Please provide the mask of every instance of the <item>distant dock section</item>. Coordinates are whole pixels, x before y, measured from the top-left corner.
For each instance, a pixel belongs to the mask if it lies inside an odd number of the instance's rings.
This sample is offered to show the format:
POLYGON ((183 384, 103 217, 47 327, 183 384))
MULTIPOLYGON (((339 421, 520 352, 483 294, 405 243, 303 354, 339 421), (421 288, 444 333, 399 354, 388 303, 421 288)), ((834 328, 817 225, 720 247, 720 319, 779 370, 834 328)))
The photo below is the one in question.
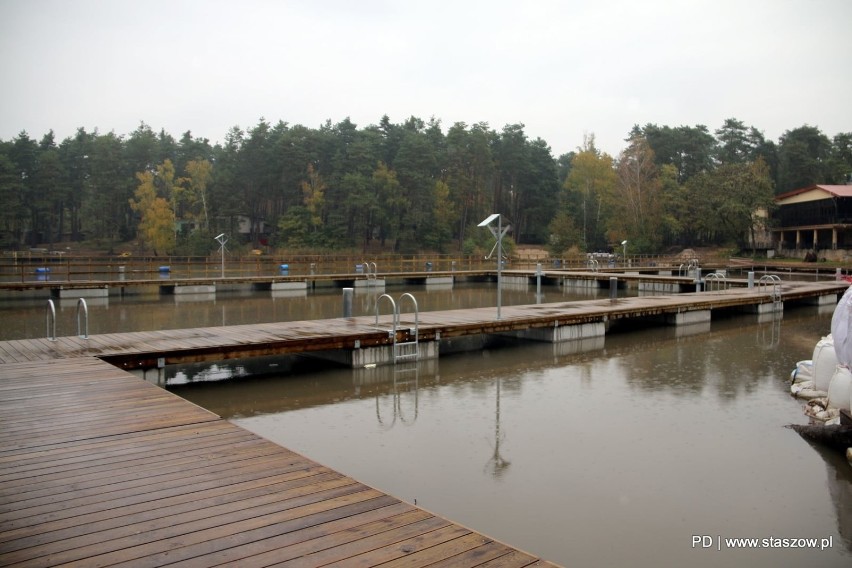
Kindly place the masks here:
MULTIPOLYGON (((162 294, 211 294, 241 290, 305 292, 319 288, 353 288, 357 291, 375 291, 390 286, 421 285, 446 287, 465 282, 496 282, 497 274, 495 269, 473 270, 334 274, 203 277, 177 276, 167 273, 158 278, 138 278, 98 280, 87 279, 73 280, 63 279, 61 274, 47 275, 21 281, 0 281, 0 291, 13 292, 32 291, 56 298, 107 297, 112 294, 123 295, 129 289, 156 289, 162 294)), ((502 270, 502 281, 508 285, 534 285, 539 281, 544 285, 584 288, 610 288, 615 277, 618 288, 635 287, 642 291, 674 293, 694 291, 701 288, 708 275, 725 273, 706 268, 693 274, 678 273, 669 269, 612 269, 600 271, 572 270, 502 270)), ((726 278, 729 286, 747 286, 746 278, 726 278)))

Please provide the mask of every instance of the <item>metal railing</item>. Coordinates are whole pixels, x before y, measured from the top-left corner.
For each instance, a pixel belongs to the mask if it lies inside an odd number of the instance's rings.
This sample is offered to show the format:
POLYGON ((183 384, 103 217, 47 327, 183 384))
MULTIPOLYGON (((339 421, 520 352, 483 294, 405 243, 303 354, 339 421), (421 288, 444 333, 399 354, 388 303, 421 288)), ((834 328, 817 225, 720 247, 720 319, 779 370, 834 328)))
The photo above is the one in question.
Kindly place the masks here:
POLYGON ((678 271, 678 277, 686 276, 690 276, 690 272, 694 271, 698 272, 696 278, 700 278, 700 266, 698 258, 694 258, 689 260, 687 264, 680 264, 678 271))
POLYGON ((394 362, 397 363, 401 361, 417 361, 419 354, 418 342, 419 328, 419 311, 417 302, 414 296, 409 293, 403 293, 397 306, 396 325, 399 326, 400 320, 400 312, 403 301, 407 296, 413 304, 415 318, 413 332, 413 337, 409 327, 409 338, 414 337, 408 341, 398 343, 394 340, 394 362))
POLYGON ((89 323, 87 303, 84 298, 79 298, 77 304, 77 311, 76 315, 77 325, 77 335, 82 339, 89 339, 88 332, 88 321, 89 323), (83 324, 81 327, 81 314, 83 317, 83 324))
POLYGON ((782 301, 781 292, 781 279, 776 275, 763 275, 758 282, 758 290, 762 293, 765 291, 772 299, 774 303, 779 303, 782 301))
POLYGON ((392 328, 388 332, 389 337, 393 339, 393 359, 395 364, 401 361, 416 361, 419 356, 418 335, 419 337, 419 309, 416 300, 411 293, 405 293, 400 296, 400 302, 398 305, 391 296, 387 294, 383 294, 376 300, 375 325, 379 328, 379 320, 381 300, 385 298, 391 303, 392 309, 392 328), (409 341, 401 342, 397 342, 397 332, 399 328, 400 320, 400 307, 403 301, 406 297, 410 298, 414 308, 415 321, 413 331, 410 327, 408 331, 409 337, 409 341))
POLYGON ((727 279, 725 274, 718 272, 708 274, 705 278, 705 282, 704 287, 705 291, 715 291, 726 290, 728 287, 727 279))
MULTIPOLYGON (((78 298, 76 312, 77 336, 82 339, 87 340, 89 339, 88 327, 89 323, 88 309, 87 304, 84 298, 78 298)), ((52 299, 48 299, 46 307, 46 334, 49 341, 57 341, 56 326, 56 312, 55 305, 52 299)))
POLYGON ((371 285, 374 284, 377 279, 377 266, 376 262, 368 262, 362 261, 362 269, 366 275, 366 279, 370 282, 371 285))

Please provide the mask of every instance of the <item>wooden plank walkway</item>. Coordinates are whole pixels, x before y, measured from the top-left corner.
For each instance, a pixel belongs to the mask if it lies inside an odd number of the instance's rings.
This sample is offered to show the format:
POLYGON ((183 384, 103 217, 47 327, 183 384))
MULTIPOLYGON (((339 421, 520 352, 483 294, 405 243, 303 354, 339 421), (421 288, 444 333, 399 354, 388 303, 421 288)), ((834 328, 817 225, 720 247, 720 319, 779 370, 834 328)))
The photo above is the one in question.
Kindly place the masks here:
MULTIPOLYGON (((185 276, 171 275, 159 278, 138 278, 134 277, 122 279, 118 275, 112 279, 66 279, 61 272, 47 279, 33 279, 0 281, 0 291, 47 290, 61 290, 143 287, 214 286, 218 284, 231 285, 243 284, 268 289, 272 284, 300 282, 315 283, 335 283, 340 286, 349 285, 356 281, 365 281, 369 279, 366 273, 285 274, 253 276, 185 276)), ((461 279, 496 276, 494 269, 481 269, 479 270, 468 270, 417 272, 383 272, 378 276, 382 279, 400 281, 450 276, 461 279)), ((533 270, 516 272, 529 276, 535 275, 533 270)))
MULTIPOLYGON (((140 277, 104 279, 67 279, 61 272, 46 279, 33 278, 0 281, 0 291, 13 291, 36 290, 57 292, 61 290, 146 287, 160 287, 169 288, 184 286, 246 285, 258 289, 268 289, 274 284, 304 282, 311 286, 321 283, 336 285, 340 287, 353 285, 357 281, 368 281, 367 273, 282 274, 253 276, 185 276, 171 275, 167 278, 144 278, 140 277)), ((543 281, 553 282, 567 279, 596 280, 608 283, 610 277, 618 277, 620 281, 677 283, 685 285, 695 283, 692 276, 659 275, 659 271, 666 272, 678 271, 676 267, 665 268, 661 267, 627 269, 620 267, 591 271, 580 269, 564 269, 542 270, 543 281)), ((430 278, 452 278, 457 281, 490 279, 495 281, 497 274, 493 268, 472 270, 446 270, 399 272, 383 272, 376 275, 378 279, 389 282, 425 281, 430 278)), ((537 272, 533 269, 506 269, 501 272, 504 277, 526 278, 534 280, 537 272)), ((745 285, 745 280, 730 283, 736 285, 745 285)))
MULTIPOLYGON (((378 330, 373 317, 102 335, 86 340, 75 337, 0 342, 0 566, 205 566, 228 565, 251 566, 547 566, 546 562, 384 494, 248 432, 102 360, 148 362, 160 357, 169 362, 302 351, 388 344, 389 316, 382 316, 378 330)), ((765 291, 736 289, 717 292, 504 307, 499 321, 493 308, 420 313, 420 337, 438 338, 760 304, 771 301, 765 291)), ((847 283, 784 283, 782 293, 784 301, 842 293, 847 283)))
POLYGON ((207 566, 234 565, 243 567, 280 566, 553 566, 541 560, 385 494, 246 431, 182 399, 93 357, 0 364, 0 566, 207 566))
MULTIPOLYGON (((87 340, 74 336, 51 341, 44 339, 0 341, 0 363, 92 356, 99 357, 123 368, 156 368, 160 359, 164 365, 342 349, 388 345, 393 342, 387 330, 391 328, 390 315, 381 316, 378 328, 373 316, 230 326, 96 335, 87 340)), ((419 341, 425 341, 469 335, 505 332, 672 314, 693 311, 744 307, 773 302, 765 289, 735 288, 721 291, 632 297, 609 300, 578 301, 502 307, 500 320, 496 319, 496 308, 482 308, 419 313, 419 341)), ((784 302, 844 293, 849 284, 845 282, 786 282, 780 287, 784 302)), ((401 317, 405 330, 398 333, 398 341, 407 341, 408 327, 414 325, 413 313, 403 313, 401 317)))

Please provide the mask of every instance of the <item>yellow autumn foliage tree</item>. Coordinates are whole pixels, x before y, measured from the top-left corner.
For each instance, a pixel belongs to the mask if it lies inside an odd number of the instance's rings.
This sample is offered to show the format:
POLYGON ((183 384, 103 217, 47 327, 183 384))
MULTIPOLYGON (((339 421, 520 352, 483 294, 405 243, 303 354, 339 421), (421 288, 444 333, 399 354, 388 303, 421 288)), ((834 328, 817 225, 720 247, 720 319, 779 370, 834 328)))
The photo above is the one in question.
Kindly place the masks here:
POLYGON ((584 138, 584 145, 571 161, 571 169, 563 185, 566 191, 565 202, 575 206, 576 210, 562 216, 558 224, 566 231, 569 226, 575 226, 579 229, 580 241, 580 248, 585 251, 590 251, 598 240, 602 229, 603 203, 606 195, 612 192, 617 180, 612 157, 599 151, 594 144, 594 134, 584 138))
POLYGON ((134 193, 135 199, 130 200, 131 209, 140 215, 140 219, 137 229, 137 237, 143 243, 153 249, 155 255, 160 252, 170 252, 175 247, 175 217, 172 203, 166 198, 159 196, 155 182, 156 178, 154 172, 147 171, 136 173, 139 184, 134 193))

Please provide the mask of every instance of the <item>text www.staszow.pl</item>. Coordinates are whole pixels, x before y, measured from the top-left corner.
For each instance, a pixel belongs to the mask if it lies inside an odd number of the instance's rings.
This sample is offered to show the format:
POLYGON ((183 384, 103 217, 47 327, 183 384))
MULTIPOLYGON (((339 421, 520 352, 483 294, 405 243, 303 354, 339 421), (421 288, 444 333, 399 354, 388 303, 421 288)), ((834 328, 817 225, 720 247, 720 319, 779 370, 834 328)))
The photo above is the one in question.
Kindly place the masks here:
POLYGON ((692 535, 692 548, 715 548, 719 550, 726 548, 732 549, 739 548, 808 548, 824 550, 833 546, 833 536, 826 538, 779 538, 775 537, 755 538, 723 538, 719 536, 715 537, 708 535, 692 535))

